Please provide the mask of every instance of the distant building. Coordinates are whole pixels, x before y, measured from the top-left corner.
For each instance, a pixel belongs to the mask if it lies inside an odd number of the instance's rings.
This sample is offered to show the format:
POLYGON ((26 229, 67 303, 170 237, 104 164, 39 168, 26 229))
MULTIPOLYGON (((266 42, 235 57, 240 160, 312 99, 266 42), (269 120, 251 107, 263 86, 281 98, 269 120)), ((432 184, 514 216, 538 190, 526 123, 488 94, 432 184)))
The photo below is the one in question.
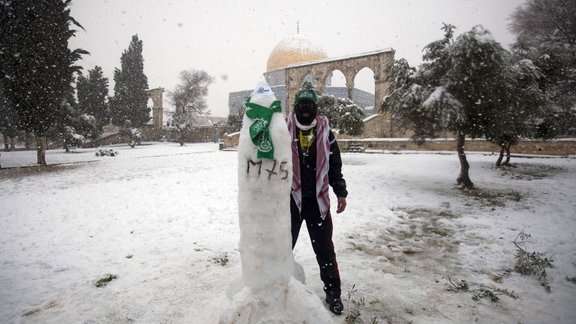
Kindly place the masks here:
MULTIPOLYGON (((277 97, 282 103, 283 112, 285 113, 289 110, 284 103, 286 96, 285 68, 292 65, 327 59, 328 57, 325 52, 309 40, 298 35, 295 35, 284 39, 274 48, 269 56, 267 64, 267 71, 263 73, 266 80, 271 87, 277 97)), ((254 89, 249 89, 229 93, 229 115, 238 115, 243 106, 245 101, 254 89)), ((352 94, 352 100, 359 106, 370 111, 374 105, 374 95, 365 91, 354 88, 352 94)), ((346 98, 349 90, 345 87, 332 87, 328 81, 323 94, 346 98)), ((316 84, 315 80, 311 78, 306 80, 316 84)))

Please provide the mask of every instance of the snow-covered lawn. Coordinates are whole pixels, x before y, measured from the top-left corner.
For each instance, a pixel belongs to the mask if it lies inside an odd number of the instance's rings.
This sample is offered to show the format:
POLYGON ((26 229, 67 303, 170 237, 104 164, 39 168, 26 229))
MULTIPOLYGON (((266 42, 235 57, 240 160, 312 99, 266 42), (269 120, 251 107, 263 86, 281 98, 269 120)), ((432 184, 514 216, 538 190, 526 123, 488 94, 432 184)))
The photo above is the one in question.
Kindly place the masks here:
MULTIPOLYGON (((48 151, 47 160, 53 166, 35 167, 35 152, 1 152, 0 173, 0 323, 213 323, 225 306, 219 303, 223 294, 240 278, 239 234, 237 208, 237 152, 218 150, 217 144, 199 144, 147 143, 132 149, 127 146, 112 146, 119 156, 95 157, 96 149, 79 149, 69 155, 60 150, 48 151), (99 288, 94 283, 110 274, 112 281, 99 288)), ((334 237, 343 284, 346 312, 333 320, 341 324, 355 310, 366 324, 374 317, 381 323, 576 323, 576 159, 556 158, 512 158, 515 168, 493 169, 496 156, 477 153, 467 154, 476 191, 462 192, 453 186, 460 167, 455 154, 349 154, 343 154, 343 172, 349 186, 348 210, 334 217, 334 237), (529 252, 539 252, 554 260, 541 281, 535 275, 521 275, 514 270, 517 249, 513 242, 522 231, 530 236, 522 246, 529 252), (541 284, 549 284, 550 293, 541 284)), ((305 229, 294 252, 296 261, 304 266, 309 289, 322 298, 322 283, 305 229)))

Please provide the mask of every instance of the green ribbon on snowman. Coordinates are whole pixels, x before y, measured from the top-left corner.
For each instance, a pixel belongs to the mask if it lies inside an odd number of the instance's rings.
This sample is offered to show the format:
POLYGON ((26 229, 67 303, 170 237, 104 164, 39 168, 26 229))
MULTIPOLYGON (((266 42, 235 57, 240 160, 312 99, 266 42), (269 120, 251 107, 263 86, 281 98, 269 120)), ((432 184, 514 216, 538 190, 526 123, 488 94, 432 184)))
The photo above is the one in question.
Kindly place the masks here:
POLYGON ((249 129, 250 136, 252 141, 258 148, 257 157, 261 159, 267 159, 274 160, 274 148, 269 129, 273 113, 281 113, 281 103, 277 100, 273 102, 269 108, 251 102, 249 97, 245 105, 247 108, 246 115, 253 120, 253 122, 249 129))

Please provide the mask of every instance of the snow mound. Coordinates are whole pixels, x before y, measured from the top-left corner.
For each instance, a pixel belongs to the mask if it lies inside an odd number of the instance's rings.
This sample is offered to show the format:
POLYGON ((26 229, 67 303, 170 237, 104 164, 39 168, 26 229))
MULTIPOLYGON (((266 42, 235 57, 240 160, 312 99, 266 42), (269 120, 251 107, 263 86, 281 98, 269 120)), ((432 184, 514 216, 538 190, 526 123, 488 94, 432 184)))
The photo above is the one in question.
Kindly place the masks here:
POLYGON ((288 284, 276 287, 256 294, 250 288, 245 287, 237 293, 232 296, 227 296, 221 304, 230 305, 228 309, 223 312, 218 323, 223 324, 257 324, 272 323, 281 324, 314 323, 332 323, 333 321, 330 315, 323 305, 318 296, 306 288, 306 286, 297 280, 292 278, 288 284))

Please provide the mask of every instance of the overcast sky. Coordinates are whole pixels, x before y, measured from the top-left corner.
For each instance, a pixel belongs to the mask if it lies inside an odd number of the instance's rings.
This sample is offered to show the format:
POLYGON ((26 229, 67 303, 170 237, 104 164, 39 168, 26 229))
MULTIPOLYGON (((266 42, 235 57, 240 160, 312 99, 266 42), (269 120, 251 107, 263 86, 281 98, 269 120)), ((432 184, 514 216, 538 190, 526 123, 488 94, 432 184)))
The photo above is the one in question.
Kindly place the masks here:
MULTIPOLYGON (((326 1, 304 0, 267 1, 235 0, 72 0, 71 14, 86 30, 79 30, 70 43, 70 48, 83 48, 92 53, 79 62, 86 70, 100 65, 110 81, 110 94, 113 95, 113 70, 120 65, 120 56, 129 45, 132 35, 137 34, 143 42, 144 69, 150 88, 164 87, 169 92, 178 82, 179 72, 186 69, 204 70, 214 77, 215 81, 209 89, 208 104, 213 116, 228 116, 228 92, 251 89, 263 78, 269 54, 281 40, 296 33, 297 21, 300 26, 300 35, 311 40, 326 52, 329 57, 340 57, 393 47, 397 58, 406 58, 412 66, 420 64, 423 46, 442 37, 442 22, 450 23, 456 26, 456 36, 476 25, 481 24, 492 33, 495 39, 506 47, 515 40, 508 28, 510 16, 514 9, 523 4, 524 0, 335 0, 326 1)), ((372 87, 358 82, 360 87, 370 91, 372 87)))

